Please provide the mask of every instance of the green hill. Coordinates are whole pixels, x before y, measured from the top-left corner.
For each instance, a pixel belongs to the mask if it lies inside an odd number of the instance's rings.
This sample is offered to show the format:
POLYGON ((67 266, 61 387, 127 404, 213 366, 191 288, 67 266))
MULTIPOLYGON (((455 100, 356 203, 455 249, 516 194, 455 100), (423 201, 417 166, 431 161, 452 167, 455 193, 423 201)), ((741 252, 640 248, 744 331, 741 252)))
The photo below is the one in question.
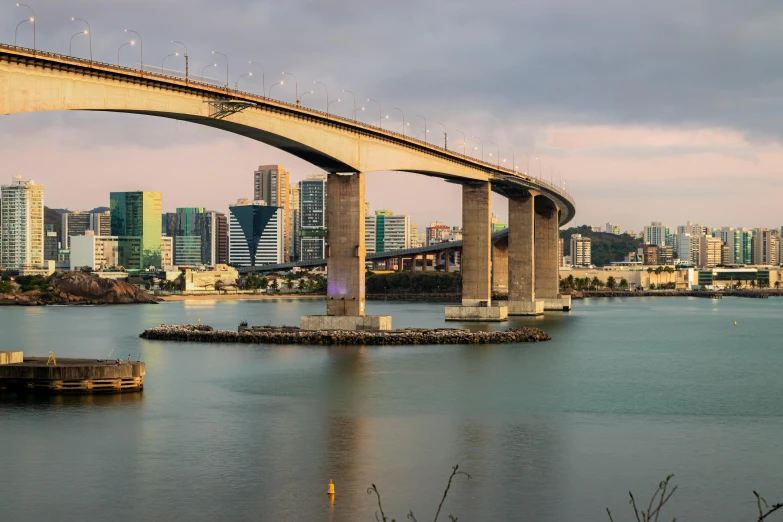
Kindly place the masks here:
POLYGON ((639 238, 625 234, 618 235, 600 232, 593 232, 587 225, 560 230, 560 237, 564 239, 564 255, 570 255, 570 237, 574 234, 580 234, 591 239, 591 243, 592 263, 597 266, 609 265, 612 261, 623 261, 629 252, 635 252, 642 242, 639 238))

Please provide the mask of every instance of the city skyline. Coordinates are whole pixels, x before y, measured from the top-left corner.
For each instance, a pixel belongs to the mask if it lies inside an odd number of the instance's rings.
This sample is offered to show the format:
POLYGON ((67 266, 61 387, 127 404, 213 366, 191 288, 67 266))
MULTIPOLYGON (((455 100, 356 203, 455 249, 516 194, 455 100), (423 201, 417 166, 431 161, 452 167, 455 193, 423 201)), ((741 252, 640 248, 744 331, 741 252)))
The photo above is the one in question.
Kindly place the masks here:
MULTIPOLYGON (((611 219, 635 230, 646 224, 639 214, 670 222, 683 222, 697 215, 702 222, 729 222, 754 227, 773 224, 778 165, 783 158, 765 89, 771 72, 759 69, 720 84, 713 79, 724 77, 722 63, 741 55, 764 52, 776 7, 738 10, 726 3, 709 12, 710 26, 696 24, 706 14, 693 2, 646 5, 629 18, 626 6, 607 1, 589 7, 565 1, 506 11, 500 2, 475 11, 462 4, 450 5, 446 15, 435 18, 439 1, 423 6, 419 29, 400 41, 391 29, 402 10, 385 6, 358 6, 338 2, 329 10, 303 9, 299 2, 258 6, 239 1, 227 5, 218 15, 183 26, 179 7, 155 4, 155 18, 142 18, 138 2, 115 2, 111 7, 88 1, 78 5, 39 5, 38 47, 66 53, 74 9, 92 21, 95 59, 115 62, 117 45, 125 41, 124 24, 131 24, 145 34, 145 65, 158 68, 162 57, 175 51, 171 39, 188 40, 192 71, 215 60, 210 50, 218 47, 230 57, 231 81, 251 67, 249 60, 264 62, 266 88, 289 68, 297 74, 300 92, 316 89, 303 103, 321 109, 326 99, 317 80, 329 85, 331 98, 345 98, 331 108, 344 116, 351 112, 343 88, 357 92, 357 103, 368 107, 357 115, 368 123, 378 118, 369 97, 383 102, 384 125, 400 126, 400 117, 393 107, 402 107, 415 134, 423 129, 417 113, 429 118, 429 141, 439 141, 443 130, 434 122, 446 122, 451 149, 462 140, 456 128, 467 130, 469 148, 482 139, 487 157, 495 141, 508 160, 513 145, 519 170, 528 170, 528 152, 531 174, 563 179, 580 204, 577 222, 598 223, 611 219), (294 18, 304 37, 271 53, 254 51, 252 36, 260 27, 273 40, 291 28, 274 20, 294 18), (757 100, 740 110, 733 104, 720 103, 742 93, 757 100), (471 40, 457 38, 459 25, 469 20, 476 29, 471 40), (644 45, 665 29, 669 45, 663 49, 644 45), (536 52, 511 55, 502 51, 512 42, 521 49, 528 43, 536 52), (348 31, 366 42, 360 49, 335 35, 348 31), (584 50, 577 44, 587 31, 603 34, 584 50), (752 26, 756 41, 744 42, 739 37, 752 26), (709 37, 710 46, 696 46, 695 36, 709 37), (459 55, 458 70, 441 66, 459 55), (576 37, 563 40, 562 30, 576 37)), ((295 182, 319 169, 267 146, 215 130, 141 116, 75 113, 7 116, 0 130, 0 147, 9 173, 42 180, 49 172, 67 173, 47 182, 53 193, 83 204, 110 190, 157 190, 171 194, 169 209, 192 204, 198 194, 198 185, 182 186, 183 177, 206 180, 218 173, 236 173, 220 178, 226 194, 210 190, 199 204, 222 209, 245 185, 245 169, 263 163, 287 165, 295 182), (39 142, 46 141, 51 153, 35 154, 39 142), (112 178, 128 185, 108 188, 112 178)), ((458 186, 405 173, 373 173, 367 175, 367 199, 408 214, 419 224, 432 219, 459 222, 458 186), (436 218, 421 212, 433 208, 436 218), (433 202, 432 193, 444 195, 433 202)), ((260 92, 259 71, 239 87, 260 92)), ((275 96, 291 101, 295 93, 289 80, 275 96)), ((505 220, 505 202, 496 196, 493 211, 505 220)), ((76 41, 72 53, 84 56, 87 42, 76 41)), ((168 68, 183 68, 181 56, 165 62, 168 68)), ((28 45, 29 33, 20 29, 19 44, 28 45)), ((5 27, 1 40, 13 39, 12 28, 5 27)), ((132 66, 135 51, 124 57, 132 66)), ((221 65, 212 77, 223 77, 221 65)))

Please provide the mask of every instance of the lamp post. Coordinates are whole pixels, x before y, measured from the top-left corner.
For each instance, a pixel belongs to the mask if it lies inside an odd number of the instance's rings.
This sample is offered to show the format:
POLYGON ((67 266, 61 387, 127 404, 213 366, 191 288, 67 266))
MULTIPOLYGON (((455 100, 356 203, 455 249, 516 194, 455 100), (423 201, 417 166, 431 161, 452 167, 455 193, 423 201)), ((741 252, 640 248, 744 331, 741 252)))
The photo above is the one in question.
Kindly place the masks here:
POLYGON ((365 109, 365 107, 360 107, 362 108, 355 109, 353 112, 352 116, 354 120, 355 122, 356 120, 356 112, 360 111, 364 111, 365 109))
POLYGON ((264 67, 260 64, 256 62, 252 61, 250 61, 247 63, 260 67, 262 71, 262 96, 266 96, 265 83, 265 71, 264 67))
POLYGON ((289 75, 293 77, 295 81, 295 89, 296 105, 300 105, 300 100, 298 92, 298 80, 295 75, 289 72, 287 72, 283 71, 282 74, 285 75, 289 75))
POLYGON ((273 87, 279 85, 283 85, 284 83, 284 81, 279 81, 281 82, 277 82, 270 86, 269 92, 267 97, 271 98, 271 94, 273 87))
POLYGON ((314 94, 314 90, 304 91, 301 97, 302 101, 306 94, 314 94))
POLYGON ((472 137, 480 141, 481 145, 481 160, 483 163, 484 159, 483 144, 483 140, 480 138, 474 135, 472 137))
POLYGON ((179 54, 180 53, 176 52, 165 56, 162 60, 161 67, 161 71, 165 70, 164 69, 165 60, 170 57, 173 56, 179 56, 179 54))
POLYGON ((398 111, 401 113, 402 117, 402 131, 403 137, 405 134, 405 120, 404 113, 401 109, 397 108, 394 108, 394 110, 398 111))
POLYGON ((416 117, 421 117, 424 122, 424 140, 426 144, 427 142, 427 122, 425 117, 421 115, 416 115, 416 117))
POLYGON ((517 166, 515 162, 515 152, 514 147, 509 146, 509 147, 512 151, 512 166, 515 173, 517 172, 517 166))
POLYGON ((329 101, 329 97, 328 88, 326 84, 322 82, 318 81, 314 81, 313 83, 315 84, 319 84, 324 86, 326 94, 326 105, 327 109, 326 112, 328 116, 330 102, 329 101))
MULTIPOLYGON (((353 114, 355 115, 357 109, 356 108, 356 98, 355 93, 349 90, 343 89, 343 92, 350 93, 353 97, 353 108, 354 106, 353 114)), ((354 119, 355 121, 355 116, 354 119)))
POLYGON ((229 84, 229 62, 227 57, 224 53, 212 50, 212 54, 218 54, 222 56, 223 56, 226 62, 226 82, 225 87, 228 88, 229 84))
POLYGON ((80 35, 85 35, 89 32, 86 30, 85 30, 74 34, 70 39, 69 48, 69 56, 73 55, 72 54, 72 42, 74 37, 80 35))
POLYGON ((441 122, 435 122, 437 123, 443 127, 444 135, 444 149, 448 150, 447 141, 447 132, 445 124, 441 122))
POLYGON ((36 16, 34 11, 33 8, 28 5, 21 3, 17 3, 16 6, 19 7, 24 7, 29 8, 33 16, 29 18, 29 21, 33 24, 34 36, 34 45, 33 50, 35 51, 37 50, 36 43, 36 16))
POLYGON ((138 32, 129 29, 125 29, 125 32, 128 32, 136 34, 139 38, 140 42, 140 69, 143 73, 143 40, 141 36, 138 32))
POLYGON ((183 43, 179 41, 171 41, 171 43, 175 43, 181 45, 182 45, 185 50, 184 56, 185 60, 185 75, 186 81, 188 80, 189 70, 189 60, 187 46, 183 43))
POLYGON ((459 132, 463 136, 463 140, 462 144, 463 148, 463 156, 466 156, 466 137, 464 132, 460 130, 456 129, 455 128, 455 132, 459 132))
POLYGON ((378 125, 381 129, 382 127, 382 110, 380 102, 376 99, 368 98, 367 101, 376 103, 378 106, 379 112, 378 125))
POLYGON ((14 45, 16 48, 17 44, 17 41, 18 27, 22 24, 26 22, 33 22, 32 18, 27 19, 23 20, 17 24, 15 31, 14 45))
POLYGON ((118 48, 117 64, 119 67, 120 63, 120 52, 123 47, 131 45, 130 46, 136 45, 134 40, 130 40, 132 41, 126 43, 122 45, 118 48))
POLYGON ((72 21, 79 21, 83 22, 87 25, 88 29, 85 32, 89 37, 90 56, 90 60, 91 64, 91 66, 93 61, 92 46, 92 41, 91 39, 92 33, 90 25, 87 21, 81 18, 75 17, 71 17, 72 21))
POLYGON ((337 100, 334 100, 328 103, 327 108, 327 112, 326 110, 327 117, 329 114, 329 109, 330 105, 334 103, 338 103, 341 102, 341 99, 338 98, 337 100))
POLYGON ((496 143, 492 142, 490 142, 490 145, 495 145, 497 149, 497 165, 499 169, 500 167, 500 160, 499 147, 496 143))
POLYGON ((203 67, 202 69, 201 76, 203 82, 205 78, 204 75, 205 69, 208 67, 217 67, 217 64, 215 63, 213 64, 209 64, 203 67))
POLYGON ((235 91, 238 91, 238 84, 240 79, 246 76, 248 76, 252 77, 252 72, 248 72, 241 75, 236 79, 235 84, 235 91))

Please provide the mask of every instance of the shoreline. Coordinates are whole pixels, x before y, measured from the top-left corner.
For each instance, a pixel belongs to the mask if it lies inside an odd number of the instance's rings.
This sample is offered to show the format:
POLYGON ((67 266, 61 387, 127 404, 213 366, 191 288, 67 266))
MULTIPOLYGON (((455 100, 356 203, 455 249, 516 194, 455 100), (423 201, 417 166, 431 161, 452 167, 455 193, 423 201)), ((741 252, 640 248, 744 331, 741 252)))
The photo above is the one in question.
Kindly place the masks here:
POLYGON ((163 301, 177 301, 200 300, 237 300, 260 299, 325 299, 325 295, 313 295, 305 294, 301 295, 293 294, 200 294, 196 295, 179 295, 155 296, 163 301))

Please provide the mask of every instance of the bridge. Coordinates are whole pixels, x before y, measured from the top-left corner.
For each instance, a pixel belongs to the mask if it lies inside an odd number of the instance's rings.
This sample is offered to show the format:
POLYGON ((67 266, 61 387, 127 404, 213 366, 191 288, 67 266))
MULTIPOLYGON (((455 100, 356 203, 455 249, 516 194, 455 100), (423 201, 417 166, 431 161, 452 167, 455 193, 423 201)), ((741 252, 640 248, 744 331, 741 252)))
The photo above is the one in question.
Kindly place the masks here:
POLYGON ((102 111, 149 115, 201 124, 234 133, 271 145, 313 164, 327 172, 327 253, 328 281, 326 315, 302 317, 303 328, 390 328, 391 318, 366 315, 364 281, 365 261, 364 226, 365 174, 380 171, 402 171, 440 178, 462 185, 463 235, 461 271, 463 282, 462 306, 446 308, 447 320, 503 320, 509 315, 538 315, 545 311, 570 309, 570 298, 558 295, 558 228, 575 217, 575 202, 565 190, 543 180, 444 148, 425 141, 361 122, 262 96, 189 78, 124 67, 30 49, 0 44, 0 114, 71 110, 102 111), (509 231, 506 257, 509 298, 508 306, 494 306, 491 300, 492 249, 490 228, 492 191, 507 197, 509 206, 509 231))

